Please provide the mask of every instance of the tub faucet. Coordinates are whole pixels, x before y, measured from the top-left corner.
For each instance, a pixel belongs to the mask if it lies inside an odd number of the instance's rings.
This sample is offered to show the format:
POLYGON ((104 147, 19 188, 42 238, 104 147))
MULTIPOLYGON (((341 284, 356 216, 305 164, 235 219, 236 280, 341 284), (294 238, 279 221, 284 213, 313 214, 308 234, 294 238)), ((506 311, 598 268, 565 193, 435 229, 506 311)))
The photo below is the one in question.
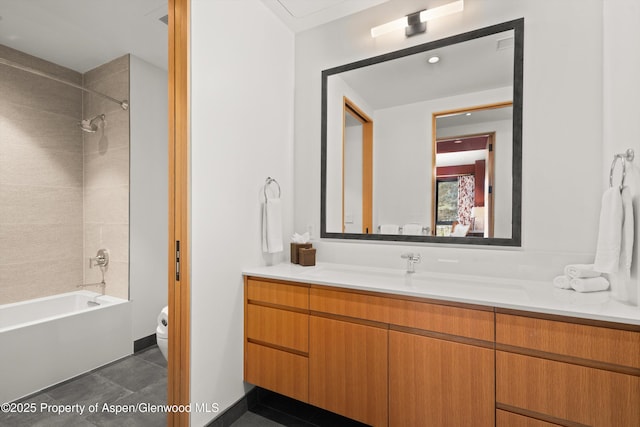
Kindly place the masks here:
POLYGON ((102 295, 105 295, 106 289, 106 283, 103 276, 103 280, 101 282, 85 284, 78 284, 77 287, 80 288, 84 288, 94 286, 100 286, 102 295))
POLYGON ((421 255, 419 254, 409 253, 405 253, 401 255, 402 260, 403 259, 407 259, 407 273, 415 273, 415 264, 421 262, 421 255))

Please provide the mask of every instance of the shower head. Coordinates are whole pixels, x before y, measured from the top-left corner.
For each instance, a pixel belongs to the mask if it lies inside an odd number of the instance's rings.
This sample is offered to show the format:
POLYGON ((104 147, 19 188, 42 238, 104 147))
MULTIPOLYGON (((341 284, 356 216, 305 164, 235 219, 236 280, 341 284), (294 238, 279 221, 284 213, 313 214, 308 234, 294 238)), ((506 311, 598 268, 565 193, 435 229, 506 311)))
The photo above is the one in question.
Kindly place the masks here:
POLYGON ((100 114, 90 119, 82 120, 79 124, 81 130, 90 133, 94 133, 98 130, 99 126, 97 123, 99 121, 105 122, 105 114, 100 114))

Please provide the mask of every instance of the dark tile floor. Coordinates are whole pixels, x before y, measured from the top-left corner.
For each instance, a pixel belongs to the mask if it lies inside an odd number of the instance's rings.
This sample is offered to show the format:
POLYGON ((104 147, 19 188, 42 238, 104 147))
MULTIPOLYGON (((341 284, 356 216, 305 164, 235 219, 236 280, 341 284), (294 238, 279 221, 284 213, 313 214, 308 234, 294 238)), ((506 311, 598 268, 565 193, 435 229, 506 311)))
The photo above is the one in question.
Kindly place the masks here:
POLYGON ((165 405, 167 398, 167 364, 156 345, 125 358, 46 390, 22 400, 23 403, 35 403, 35 413, 0 413, 0 427, 63 427, 97 427, 118 426, 153 427, 166 425, 166 415, 162 413, 153 413, 138 411, 117 414, 104 407, 105 404, 118 408, 131 407, 127 405, 141 403, 152 405, 165 405), (55 409, 64 409, 62 405, 84 405, 84 411, 81 415, 77 409, 57 414, 55 409), (90 405, 98 404, 98 409, 89 413, 90 405))

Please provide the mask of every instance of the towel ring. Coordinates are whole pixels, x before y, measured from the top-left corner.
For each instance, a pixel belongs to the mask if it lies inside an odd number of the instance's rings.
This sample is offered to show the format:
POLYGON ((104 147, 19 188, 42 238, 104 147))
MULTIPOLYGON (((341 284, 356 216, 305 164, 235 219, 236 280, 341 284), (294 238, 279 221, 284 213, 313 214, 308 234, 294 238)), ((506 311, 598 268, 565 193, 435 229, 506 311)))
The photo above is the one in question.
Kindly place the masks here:
POLYGON ((270 177, 267 177, 265 184, 263 188, 264 193, 265 201, 268 199, 267 194, 267 188, 271 183, 275 183, 277 187, 277 197, 275 198, 280 198, 281 190, 278 182, 274 179, 270 177))
POLYGON ((613 159, 610 170, 609 183, 610 188, 614 187, 613 186, 613 176, 616 164, 619 158, 622 164, 622 169, 621 182, 619 187, 621 191, 624 186, 624 182, 626 174, 626 161, 632 162, 634 158, 634 151, 631 149, 627 149, 625 153, 616 154, 613 159))

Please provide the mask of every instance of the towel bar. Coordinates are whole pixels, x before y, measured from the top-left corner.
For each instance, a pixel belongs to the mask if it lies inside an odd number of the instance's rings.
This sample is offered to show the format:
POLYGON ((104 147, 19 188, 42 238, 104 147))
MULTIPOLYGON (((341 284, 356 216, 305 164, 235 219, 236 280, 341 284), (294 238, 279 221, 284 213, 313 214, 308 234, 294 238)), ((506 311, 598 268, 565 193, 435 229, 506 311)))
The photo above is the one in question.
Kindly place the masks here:
POLYGON ((613 187, 613 175, 617 161, 620 159, 622 164, 622 173, 621 177, 620 190, 622 190, 624 186, 624 182, 626 174, 626 161, 632 162, 634 158, 634 151, 631 149, 626 149, 625 153, 621 153, 615 154, 612 162, 610 170, 609 183, 610 188, 613 187))
POLYGON ((277 187, 277 194, 276 198, 280 198, 281 192, 280 186, 278 182, 274 179, 270 177, 267 177, 263 189, 265 200, 265 201, 268 199, 267 194, 267 189, 270 184, 274 182, 277 187))

